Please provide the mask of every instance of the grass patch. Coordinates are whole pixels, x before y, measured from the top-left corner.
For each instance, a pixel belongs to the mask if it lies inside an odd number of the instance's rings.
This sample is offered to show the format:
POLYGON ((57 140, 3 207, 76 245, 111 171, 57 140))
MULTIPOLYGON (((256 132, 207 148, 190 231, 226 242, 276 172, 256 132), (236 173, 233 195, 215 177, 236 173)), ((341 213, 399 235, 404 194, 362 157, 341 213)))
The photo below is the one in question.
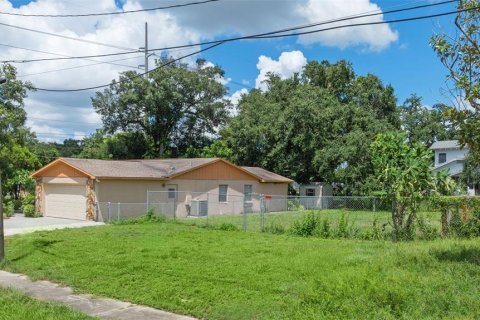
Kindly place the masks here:
POLYGON ((78 291, 100 295, 209 319, 321 319, 326 318, 429 319, 478 318, 480 314, 478 299, 480 285, 479 240, 444 240, 395 243, 388 241, 373 241, 322 239, 260 233, 213 230, 171 223, 148 223, 135 225, 120 225, 33 233, 7 239, 7 262, 3 267, 9 271, 25 273, 35 279, 47 279, 74 287, 78 291))
MULTIPOLYGON (((354 210, 350 211, 342 209, 324 209, 326 210, 312 211, 313 210, 284 212, 266 213, 264 220, 264 231, 277 234, 286 233, 297 233, 298 229, 298 223, 301 223, 305 216, 312 214, 319 223, 329 227, 331 232, 344 233, 356 231, 358 238, 362 238, 360 234, 364 233, 368 237, 373 228, 377 228, 386 234, 393 230, 389 222, 391 219, 391 213, 386 211, 360 211, 354 210)), ((243 230, 245 225, 247 231, 254 232, 261 232, 261 218, 259 213, 248 213, 245 218, 241 214, 233 215, 218 215, 206 217, 195 217, 181 218, 176 220, 177 223, 194 226, 217 228, 225 224, 233 225, 239 230, 243 230)), ((440 230, 440 213, 436 212, 421 212, 417 214, 424 221, 424 226, 439 234, 440 230)), ((423 238, 423 231, 418 237, 423 238)))
POLYGON ((56 320, 60 319, 71 320, 80 320, 97 319, 84 315, 65 306, 58 304, 43 302, 34 299, 10 289, 0 288, 0 320, 23 320, 27 319, 44 320, 56 320))

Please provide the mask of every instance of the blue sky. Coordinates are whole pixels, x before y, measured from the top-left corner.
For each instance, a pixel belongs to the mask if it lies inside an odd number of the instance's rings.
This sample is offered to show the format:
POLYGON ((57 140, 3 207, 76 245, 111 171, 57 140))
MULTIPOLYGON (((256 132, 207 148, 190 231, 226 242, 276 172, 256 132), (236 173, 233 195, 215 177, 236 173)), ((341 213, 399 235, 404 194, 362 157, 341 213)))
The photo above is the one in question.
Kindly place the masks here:
MULTIPOLYGON (((288 76, 297 67, 277 62, 282 54, 298 50, 307 60, 326 60, 333 62, 342 59, 351 61, 357 74, 362 75, 372 73, 380 77, 385 84, 391 84, 394 88, 400 105, 412 92, 423 97, 424 104, 431 105, 449 100, 440 90, 445 89, 446 71, 428 44, 433 32, 453 31, 453 15, 440 18, 370 27, 360 27, 336 34, 319 35, 311 39, 289 38, 270 40, 240 41, 226 44, 204 53, 201 57, 221 66, 226 71, 226 78, 236 82, 248 82, 248 86, 254 87, 262 68, 277 67, 288 76), (262 55, 267 62, 261 68, 256 67, 262 55)), ((51 32, 135 48, 142 46, 143 21, 149 21, 151 47, 190 43, 206 39, 217 39, 233 35, 242 35, 273 30, 322 20, 334 14, 340 17, 369 11, 377 5, 383 10, 401 5, 411 5, 431 3, 436 1, 356 0, 298 0, 294 1, 248 0, 222 0, 217 3, 153 13, 140 16, 127 15, 109 20, 94 19, 82 20, 36 20, 9 18, 8 23, 32 27, 51 32)), ((91 92, 75 94, 55 94, 38 92, 30 95, 26 102, 30 127, 44 140, 51 141, 71 137, 80 138, 91 133, 100 126, 100 119, 92 110, 90 100, 91 92)), ((42 63, 18 66, 19 73, 36 85, 49 88, 80 87, 107 83, 125 68, 114 67, 105 65, 81 68, 72 71, 42 72, 74 66, 83 62, 42 63)), ((107 12, 118 9, 118 1, 109 0, 87 1, 40 0, 32 3, 26 0, 0 0, 0 10, 28 13, 64 13, 107 12)), ((0 31, 0 43, 69 55, 112 52, 112 48, 99 48, 89 45, 31 34, 16 30, 0 31)), ((455 10, 453 3, 437 7, 384 16, 384 20, 449 11, 455 10)), ((44 54, 0 49, 1 59, 14 57, 44 58, 44 54)), ((151 0, 123 1, 125 10, 158 6, 160 2, 151 0)), ((233 83, 228 83, 231 95, 243 88, 233 83)), ((142 63, 142 57, 124 63, 135 65, 142 63)), ((166 5, 179 2, 168 0, 160 3, 166 5)))

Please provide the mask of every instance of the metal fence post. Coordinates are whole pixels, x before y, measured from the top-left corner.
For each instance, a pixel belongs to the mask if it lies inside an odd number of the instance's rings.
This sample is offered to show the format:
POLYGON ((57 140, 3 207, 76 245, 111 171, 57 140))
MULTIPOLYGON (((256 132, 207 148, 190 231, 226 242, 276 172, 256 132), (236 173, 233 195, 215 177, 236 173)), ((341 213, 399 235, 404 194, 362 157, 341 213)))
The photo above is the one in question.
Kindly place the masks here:
POLYGON ((146 203, 146 213, 148 213, 149 207, 149 190, 147 190, 146 203))
POLYGON ((244 194, 243 199, 243 207, 242 211, 243 221, 243 230, 246 231, 247 231, 247 227, 246 212, 246 199, 244 194))
POLYGON ((120 220, 120 204, 118 201, 117 206, 117 220, 120 220))
POLYGON ((373 201, 373 212, 377 211, 376 210, 376 199, 374 196, 373 201))
POLYGON ((263 232, 264 230, 264 218, 266 209, 265 206, 265 196, 262 194, 260 195, 261 199, 261 204, 260 221, 260 231, 263 232))
POLYGON ((108 202, 107 205, 107 214, 108 222, 110 222, 111 216, 111 202, 108 202))

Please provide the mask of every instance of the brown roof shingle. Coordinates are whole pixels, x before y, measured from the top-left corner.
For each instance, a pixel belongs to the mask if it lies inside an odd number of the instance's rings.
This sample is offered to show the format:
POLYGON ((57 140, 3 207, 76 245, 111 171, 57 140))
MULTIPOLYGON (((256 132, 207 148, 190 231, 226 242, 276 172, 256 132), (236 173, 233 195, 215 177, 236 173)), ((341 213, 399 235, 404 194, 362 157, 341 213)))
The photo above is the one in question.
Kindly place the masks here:
MULTIPOLYGON (((164 179, 166 180, 173 176, 216 161, 225 161, 219 158, 192 158, 141 160, 107 160, 89 159, 67 158, 59 158, 63 161, 73 166, 98 178, 111 178, 164 179)), ((236 166, 242 169, 264 182, 290 183, 292 180, 259 167, 244 167, 236 166)))
POLYGON ((66 158, 61 158, 66 162, 73 166, 91 174, 99 178, 148 178, 167 179, 168 177, 179 173, 217 160, 219 158, 204 158, 182 159, 166 159, 144 160, 106 160, 88 159, 66 158))

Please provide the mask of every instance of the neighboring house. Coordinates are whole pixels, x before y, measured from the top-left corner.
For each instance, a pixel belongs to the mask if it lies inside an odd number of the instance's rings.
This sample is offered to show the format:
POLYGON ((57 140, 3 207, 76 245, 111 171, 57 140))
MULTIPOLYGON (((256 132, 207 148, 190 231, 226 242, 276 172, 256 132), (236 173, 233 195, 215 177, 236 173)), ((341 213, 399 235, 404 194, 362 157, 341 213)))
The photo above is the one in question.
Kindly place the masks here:
MULTIPOLYGON (((208 201, 208 208, 203 208, 209 215, 218 214, 239 213, 243 211, 244 200, 252 210, 260 206, 258 197, 252 197, 252 194, 265 194, 287 196, 288 186, 292 180, 258 167, 241 167, 219 158, 140 160, 126 160, 122 161, 66 158, 59 158, 35 172, 32 176, 36 181, 36 209, 45 216, 59 217, 76 219, 103 220, 105 208, 95 204, 102 203, 115 203, 131 204, 130 216, 137 215, 146 212, 147 192, 150 196, 149 202, 154 209, 172 211, 178 217, 185 217, 190 213, 198 213, 198 205, 203 201, 208 201)), ((284 202, 278 202, 276 211, 286 210, 284 202)))
MULTIPOLYGON (((438 141, 432 144, 431 148, 434 152, 435 158, 432 172, 435 173, 442 171, 446 171, 454 180, 458 182, 464 170, 465 160, 469 152, 468 145, 462 148, 457 140, 448 140, 444 141, 438 141)), ((467 193, 470 195, 480 195, 478 183, 474 184, 468 185, 467 193)))
POLYGON ((300 203, 307 209, 311 209, 315 208, 319 209, 327 206, 333 195, 333 189, 331 185, 327 183, 321 182, 312 182, 307 184, 300 184, 299 189, 299 193, 300 197, 299 199, 300 203))

